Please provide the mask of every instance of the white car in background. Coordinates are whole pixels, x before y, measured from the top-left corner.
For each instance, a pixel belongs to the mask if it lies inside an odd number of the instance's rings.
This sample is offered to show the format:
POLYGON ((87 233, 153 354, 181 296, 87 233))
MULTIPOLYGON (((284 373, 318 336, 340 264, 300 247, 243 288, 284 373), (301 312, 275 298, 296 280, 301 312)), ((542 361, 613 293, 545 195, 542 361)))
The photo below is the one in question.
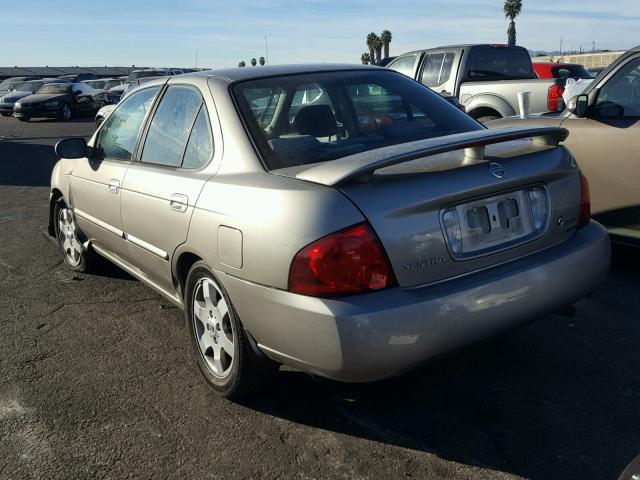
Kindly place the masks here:
POLYGON ((104 106, 97 111, 95 118, 96 127, 99 127, 102 123, 113 111, 117 105, 118 102, 125 97, 132 90, 140 85, 149 81, 157 79, 157 77, 146 77, 123 84, 113 88, 109 91, 111 98, 111 92, 118 91, 118 99, 112 103, 104 106))

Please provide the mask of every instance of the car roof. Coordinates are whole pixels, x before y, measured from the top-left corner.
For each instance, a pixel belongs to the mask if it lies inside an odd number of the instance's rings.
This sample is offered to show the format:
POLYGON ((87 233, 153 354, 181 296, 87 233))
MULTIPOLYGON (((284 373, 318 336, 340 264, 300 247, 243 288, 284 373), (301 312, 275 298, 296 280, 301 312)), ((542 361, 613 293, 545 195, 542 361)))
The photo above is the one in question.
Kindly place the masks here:
MULTIPOLYGON (((410 54, 416 54, 421 53, 427 51, 442 50, 447 49, 456 50, 468 48, 473 47, 491 47, 510 48, 514 48, 504 44, 497 43, 489 44, 476 44, 466 43, 468 44, 463 44, 445 45, 415 50, 403 53, 397 56, 402 56, 410 54)), ((525 48, 518 45, 513 47, 521 48, 525 48)))
POLYGON ((253 67, 239 67, 201 71, 182 74, 179 78, 184 79, 199 77, 212 77, 229 83, 246 80, 279 76, 298 74, 342 71, 367 70, 388 70, 384 68, 375 66, 368 66, 356 64, 300 64, 298 65, 280 65, 253 67))

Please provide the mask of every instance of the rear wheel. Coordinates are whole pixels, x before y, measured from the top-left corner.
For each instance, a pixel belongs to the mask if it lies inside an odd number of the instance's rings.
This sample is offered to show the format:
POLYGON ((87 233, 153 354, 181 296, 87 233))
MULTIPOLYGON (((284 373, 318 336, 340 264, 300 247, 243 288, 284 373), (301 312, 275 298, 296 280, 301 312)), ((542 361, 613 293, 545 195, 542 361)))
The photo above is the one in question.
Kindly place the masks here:
POLYGON ((61 120, 67 121, 71 119, 72 114, 70 105, 66 103, 64 103, 61 108, 60 111, 59 115, 61 120))
POLYGON ((226 398, 236 399, 254 391, 275 371, 277 365, 265 357, 263 358, 253 351, 247 336, 228 295, 205 262, 200 261, 195 263, 188 274, 185 291, 186 322, 195 357, 199 368, 206 380, 217 393, 226 398))

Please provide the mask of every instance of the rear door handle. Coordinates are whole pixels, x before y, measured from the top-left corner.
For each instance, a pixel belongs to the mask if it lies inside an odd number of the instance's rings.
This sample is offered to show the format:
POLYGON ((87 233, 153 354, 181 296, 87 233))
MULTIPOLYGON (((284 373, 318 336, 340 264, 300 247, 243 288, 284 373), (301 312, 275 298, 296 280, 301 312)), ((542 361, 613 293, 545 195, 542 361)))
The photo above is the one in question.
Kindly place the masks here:
POLYGON ((185 212, 187 210, 188 202, 188 197, 185 195, 177 193, 171 194, 170 204, 170 208, 177 211, 181 212, 185 212))
POLYGON ((120 184, 119 180, 115 179, 111 179, 109 183, 108 189, 110 193, 116 194, 118 193, 120 188, 120 184))

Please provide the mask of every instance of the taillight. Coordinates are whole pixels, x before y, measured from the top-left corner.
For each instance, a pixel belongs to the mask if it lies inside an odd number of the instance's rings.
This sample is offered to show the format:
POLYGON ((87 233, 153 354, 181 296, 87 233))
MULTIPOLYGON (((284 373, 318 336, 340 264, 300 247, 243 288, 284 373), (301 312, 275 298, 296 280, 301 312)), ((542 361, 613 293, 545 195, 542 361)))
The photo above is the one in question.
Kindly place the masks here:
POLYGON ((564 87, 560 85, 552 85, 548 90, 548 110, 552 112, 556 112, 564 110, 564 101, 562 97, 564 91, 564 87))
POLYGON ((580 208, 577 225, 578 228, 589 224, 590 220, 591 213, 590 206, 590 193, 588 181, 586 177, 580 172, 581 197, 580 208))
POLYGON ((322 238, 300 250, 293 259, 289 277, 289 290, 296 293, 313 296, 327 296, 349 294, 386 288, 397 284, 394 274, 380 242, 366 222, 337 232, 322 238))

